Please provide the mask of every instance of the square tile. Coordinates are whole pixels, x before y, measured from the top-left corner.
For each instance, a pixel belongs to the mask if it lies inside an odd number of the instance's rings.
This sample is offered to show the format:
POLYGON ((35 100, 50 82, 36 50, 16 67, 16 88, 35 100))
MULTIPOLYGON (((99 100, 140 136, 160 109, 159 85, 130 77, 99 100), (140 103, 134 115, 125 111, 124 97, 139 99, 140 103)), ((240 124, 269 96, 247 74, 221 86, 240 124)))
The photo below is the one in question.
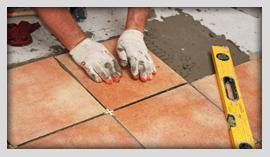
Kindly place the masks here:
POLYGON ((120 125, 109 115, 105 115, 82 123, 69 128, 63 130, 53 134, 39 139, 26 144, 18 148, 141 148, 141 145, 120 125))
MULTIPOLYGON (((261 61, 259 60, 253 60, 251 61, 250 61, 235 67, 237 78, 240 88, 242 96, 244 102, 246 107, 246 111, 248 116, 252 132, 255 139, 256 140, 260 140, 261 138, 261 127, 262 129, 261 121, 261 117, 262 113, 261 109, 262 101, 261 103, 262 98, 261 91, 261 61)), ((199 80, 192 83, 196 88, 206 96, 220 108, 223 110, 223 105, 221 101, 215 75, 211 75, 199 80)))
POLYGON ((221 111, 193 88, 189 85, 185 85, 175 89, 132 105, 114 112, 116 118, 120 120, 127 129, 147 148, 230 148, 231 146, 227 123, 221 111))
POLYGON ((32 139, 72 124, 100 114, 105 111, 103 107, 73 78, 58 65, 57 61, 53 58, 50 58, 8 70, 8 141, 13 145, 17 145, 32 139))
MULTIPOLYGON (((127 68, 123 72, 123 76, 120 82, 110 85, 103 83, 96 83, 91 80, 84 71, 84 70, 74 63, 69 54, 65 54, 55 57, 68 68, 78 79, 97 99, 106 106, 110 109, 114 109, 116 108, 145 97, 167 89, 176 85, 181 84, 187 82, 183 78, 176 73, 170 68, 151 52, 150 52, 157 69, 157 73, 154 77, 152 81, 144 83, 138 80, 133 80, 130 75, 127 68)), ((113 55, 117 58, 115 47, 118 39, 111 39, 103 43, 113 55)))

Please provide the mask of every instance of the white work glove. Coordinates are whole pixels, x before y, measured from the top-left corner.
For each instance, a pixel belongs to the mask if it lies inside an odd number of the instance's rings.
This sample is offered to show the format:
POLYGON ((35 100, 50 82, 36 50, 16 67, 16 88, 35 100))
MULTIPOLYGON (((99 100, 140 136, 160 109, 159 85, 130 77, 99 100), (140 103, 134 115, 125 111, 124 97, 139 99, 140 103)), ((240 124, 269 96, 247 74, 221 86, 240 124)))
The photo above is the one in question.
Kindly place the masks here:
POLYGON ((86 38, 70 51, 70 54, 77 64, 84 68, 90 78, 96 82, 102 82, 102 80, 109 84, 113 82, 114 81, 119 81, 120 77, 121 77, 122 73, 121 69, 116 60, 112 55, 106 48, 105 46, 88 38, 86 38))
POLYGON ((149 54, 148 55, 148 50, 144 41, 144 37, 143 33, 137 30, 133 29, 128 29, 122 33, 118 41, 117 47, 117 51, 120 59, 120 62, 121 66, 126 67, 129 63, 131 73, 134 79, 137 79, 139 76, 142 81, 152 80, 152 74, 156 74, 156 69, 154 64, 149 54))

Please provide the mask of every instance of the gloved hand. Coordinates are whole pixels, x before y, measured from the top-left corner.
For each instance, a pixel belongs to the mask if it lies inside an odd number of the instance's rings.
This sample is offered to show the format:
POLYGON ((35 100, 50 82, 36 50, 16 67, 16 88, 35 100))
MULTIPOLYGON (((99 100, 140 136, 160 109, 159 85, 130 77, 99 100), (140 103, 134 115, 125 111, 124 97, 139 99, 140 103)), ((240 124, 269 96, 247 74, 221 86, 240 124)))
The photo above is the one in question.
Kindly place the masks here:
POLYGON ((138 79, 139 76, 142 81, 152 80, 152 74, 156 74, 156 69, 154 64, 149 54, 148 55, 148 50, 145 44, 143 37, 144 37, 143 33, 137 30, 133 29, 128 29, 122 33, 118 41, 117 47, 117 51, 120 59, 120 62, 121 66, 126 67, 129 63, 131 73, 134 79, 138 79))
POLYGON ((70 51, 70 53, 72 57, 78 65, 85 69, 90 78, 96 82, 102 82, 102 80, 106 82, 107 83, 111 84, 113 81, 118 82, 122 74, 122 73, 121 69, 116 60, 112 55, 105 47, 105 46, 88 38, 86 38, 70 51))

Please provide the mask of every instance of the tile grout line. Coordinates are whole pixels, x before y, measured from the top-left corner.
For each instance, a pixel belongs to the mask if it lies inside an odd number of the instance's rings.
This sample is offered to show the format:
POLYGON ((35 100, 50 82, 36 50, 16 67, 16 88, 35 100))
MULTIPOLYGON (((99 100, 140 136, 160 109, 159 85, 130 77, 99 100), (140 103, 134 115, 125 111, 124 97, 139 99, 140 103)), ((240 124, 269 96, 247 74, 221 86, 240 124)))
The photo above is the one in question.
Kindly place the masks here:
MULTIPOLYGON (((64 70, 72 76, 84 89, 100 103, 106 110, 103 114, 105 115, 107 114, 111 116, 121 127, 125 129, 130 136, 137 142, 140 143, 138 144, 144 148, 146 147, 130 132, 127 127, 111 113, 111 110, 110 110, 93 95, 77 78, 67 67, 56 58, 54 56, 54 58, 63 69, 64 70)), ((112 112, 116 111, 129 106, 145 100, 161 94, 175 89, 177 88, 185 85, 189 83, 186 82, 184 83, 182 83, 169 88, 153 94, 140 99, 126 104, 121 106, 117 108, 112 110, 112 112)))
POLYGON ((110 110, 93 95, 77 78, 68 68, 55 57, 54 58, 63 69, 64 70, 74 78, 85 90, 99 102, 102 106, 102 107, 106 109, 106 111, 102 114, 105 115, 110 115, 122 128, 126 130, 129 135, 141 146, 145 149, 145 146, 130 132, 126 126, 111 113, 111 111, 113 112, 137 103, 153 97, 169 91, 185 85, 187 84, 187 82, 183 83, 177 85, 161 91, 145 97, 135 101, 128 103, 117 108, 112 110, 110 110))
MULTIPOLYGON (((57 62, 61 68, 74 78, 91 96, 95 98, 95 99, 106 111, 103 113, 95 117, 87 119, 63 128, 57 130, 47 134, 31 140, 23 143, 17 146, 21 146, 36 140, 64 130, 71 127, 75 126, 93 119, 99 117, 103 115, 110 115, 121 127, 125 129, 130 136, 144 148, 146 148, 145 147, 122 123, 122 122, 117 119, 113 114, 111 114, 110 110, 93 95, 77 78, 69 69, 54 56, 53 57, 57 62)), ((153 97, 169 91, 174 89, 185 85, 189 83, 186 82, 184 83, 182 83, 169 88, 153 94, 140 99, 129 103, 125 105, 119 107, 111 111, 113 112, 137 103, 153 97)))
MULTIPOLYGON (((26 144, 37 140, 45 137, 56 133, 64 130, 69 128, 80 124, 91 120, 99 117, 106 114, 107 111, 104 111, 104 112, 92 117, 86 119, 72 124, 56 130, 40 136, 29 140, 25 142, 21 143, 17 145, 13 145, 8 142, 8 148, 15 149, 13 148, 17 148, 26 144)), ((88 93, 96 99, 96 100, 99 104, 100 105, 105 109, 108 109, 100 102, 90 93, 88 91, 70 71, 56 58, 54 57, 56 56, 48 56, 50 57, 45 57, 47 58, 51 57, 55 59, 58 64, 62 69, 73 77, 87 92, 88 93)), ((41 58, 40 60, 42 60, 41 58)), ((37 61, 39 61, 38 59, 37 61)), ((16 68, 15 66, 14 68, 16 68)))
MULTIPOLYGON (((220 110, 223 114, 224 112, 223 108, 220 107, 204 94, 191 83, 188 83, 197 91, 209 101, 210 101, 210 103, 220 110)), ((253 138, 256 142, 257 143, 261 144, 262 140, 258 139, 257 140, 254 136, 253 138)), ((224 116, 226 117, 225 114, 224 116)))
POLYGON ((24 145, 28 143, 30 143, 39 139, 41 139, 54 134, 65 130, 69 128, 71 128, 81 124, 89 121, 95 119, 104 115, 106 115, 105 112, 97 115, 83 120, 72 124, 56 130, 43 135, 37 137, 29 140, 20 144, 16 145, 10 145, 14 147, 12 148, 17 148, 24 145))
MULTIPOLYGON (((116 111, 123 108, 131 105, 142 101, 147 99, 158 95, 163 93, 174 89, 184 85, 188 84, 186 81, 185 83, 181 83, 177 85, 173 86, 169 88, 158 92, 142 98, 126 104, 122 105, 121 106, 114 109, 112 110, 115 111, 116 111)), ((92 97, 94 97, 95 100, 100 103, 100 104, 104 109, 108 109, 105 105, 98 100, 90 91, 86 88, 74 74, 62 63, 61 62, 61 61, 54 57, 54 58, 63 69, 64 70, 74 78, 92 97)))
POLYGON ((10 149, 14 149, 15 147, 13 145, 12 146, 8 140, 7 141, 7 148, 10 149))
MULTIPOLYGON (((145 97, 135 101, 128 103, 125 105, 123 105, 113 110, 114 111, 120 110, 121 109, 127 107, 145 100, 153 97, 167 92, 175 89, 184 85, 189 84, 195 89, 202 95, 205 97, 219 109, 221 108, 217 107, 215 103, 214 103, 207 97, 202 93, 195 87, 190 83, 184 82, 186 83, 179 84, 177 85, 164 90, 151 95, 145 97)), ((56 130, 46 134, 27 141, 15 146, 10 144, 11 147, 9 148, 16 148, 22 146, 26 144, 37 140, 45 137, 56 133, 72 127, 83 123, 99 117, 105 115, 106 115, 107 110, 105 112, 95 116, 70 125, 56 130)), ((96 99, 97 102, 105 109, 107 109, 105 105, 100 102, 95 96, 93 96, 91 92, 86 88, 84 86, 74 75, 71 71, 54 56, 53 57, 57 62, 61 68, 73 77, 89 94, 96 99)), ((120 121, 113 115, 111 115, 115 121, 125 129, 144 149, 145 147, 124 125, 121 121, 120 121)))
POLYGON ((207 99, 207 100, 219 110, 223 112, 224 112, 223 108, 221 108, 215 103, 211 100, 209 99, 211 98, 209 98, 203 93, 198 89, 191 83, 189 83, 190 86, 194 88, 197 92, 200 92, 198 93, 207 99))
POLYGON ((53 57, 57 62, 61 68, 65 71, 73 78, 81 85, 79 86, 82 86, 87 92, 88 93, 101 105, 104 109, 107 109, 107 107, 102 103, 88 90, 80 81, 68 68, 55 57, 53 57))
POLYGON ((102 114, 104 115, 108 114, 109 115, 123 128, 127 131, 127 132, 135 141, 139 143, 139 145, 145 148, 145 146, 130 132, 126 126, 111 113, 111 111, 113 112, 124 108, 140 102, 153 97, 167 92, 173 90, 177 88, 185 85, 188 84, 187 82, 179 84, 169 88, 156 93, 150 95, 140 99, 126 104, 116 108, 112 110, 110 110, 93 95, 77 78, 63 63, 56 58, 54 56, 54 58, 63 69, 64 70, 74 78, 84 89, 100 103, 105 110, 106 108, 106 111, 102 114))
POLYGON ((142 146, 143 149, 147 148, 132 134, 129 130, 121 121, 117 119, 115 115, 111 115, 111 116, 122 128, 126 130, 129 135, 137 142, 138 142, 140 146, 142 146))
POLYGON ((114 109, 113 110, 113 111, 117 111, 119 110, 127 107, 140 102, 148 99, 159 95, 164 93, 168 92, 177 88, 185 85, 189 83, 186 82, 184 83, 182 83, 169 88, 158 92, 142 98, 137 100, 133 101, 121 106, 114 109))
MULTIPOLYGON (((151 95, 147 96, 143 98, 129 103, 125 105, 119 107, 111 111, 113 112, 117 111, 121 109, 125 108, 134 104, 136 104, 140 102, 151 98, 162 94, 170 91, 183 86, 188 84, 188 82, 184 82, 186 83, 182 83, 177 85, 164 90, 151 95)), ((123 123, 118 119, 117 118, 114 114, 110 114, 121 127, 123 127, 135 140, 145 149, 146 147, 135 137, 123 123)))
POLYGON ((52 57, 66 53, 67 52, 62 52, 64 53, 56 54, 51 54, 47 56, 45 56, 38 58, 32 59, 18 63, 13 63, 9 65, 7 65, 7 70, 9 70, 21 67, 22 66, 28 65, 36 62, 41 61, 45 59, 47 59, 51 57, 52 57))

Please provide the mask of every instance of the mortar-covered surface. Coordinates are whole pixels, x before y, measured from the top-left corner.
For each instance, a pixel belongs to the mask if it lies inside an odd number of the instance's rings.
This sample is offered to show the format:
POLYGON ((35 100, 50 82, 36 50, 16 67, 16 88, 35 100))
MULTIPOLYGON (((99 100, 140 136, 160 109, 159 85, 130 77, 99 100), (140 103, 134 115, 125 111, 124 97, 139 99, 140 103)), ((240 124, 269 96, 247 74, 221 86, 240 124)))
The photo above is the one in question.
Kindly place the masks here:
POLYGON ((182 12, 179 15, 166 18, 164 18, 162 22, 155 20, 147 22, 147 31, 145 34, 145 38, 147 46, 151 50, 167 64, 185 79, 189 82, 199 79, 203 77, 214 73, 214 69, 211 57, 211 46, 214 45, 226 46, 230 48, 234 64, 234 65, 238 65, 249 60, 249 56, 243 52, 240 51, 237 46, 230 41, 226 40, 225 36, 218 36, 207 28, 201 25, 199 21, 196 21, 189 15, 182 12))

